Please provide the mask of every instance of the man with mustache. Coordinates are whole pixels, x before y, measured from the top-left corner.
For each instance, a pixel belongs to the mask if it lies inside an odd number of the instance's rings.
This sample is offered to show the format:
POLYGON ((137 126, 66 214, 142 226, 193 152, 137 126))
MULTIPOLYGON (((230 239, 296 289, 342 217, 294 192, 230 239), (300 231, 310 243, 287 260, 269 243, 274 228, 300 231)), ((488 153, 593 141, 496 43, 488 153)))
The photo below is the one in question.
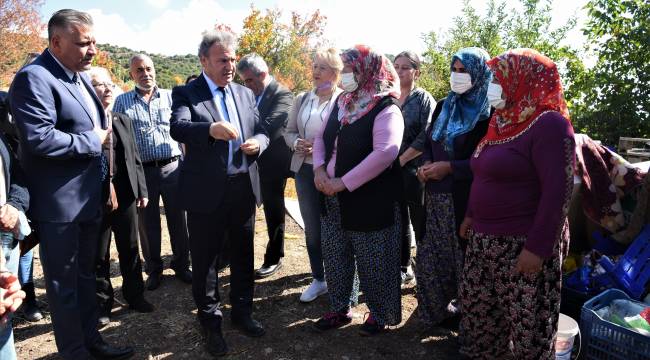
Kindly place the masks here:
POLYGON ((237 72, 246 86, 253 91, 260 117, 260 121, 265 128, 269 136, 270 144, 258 161, 260 171, 261 191, 269 241, 267 245, 263 266, 255 272, 257 278, 264 278, 272 275, 281 268, 281 259, 284 255, 285 210, 284 193, 287 179, 290 175, 291 150, 286 144, 282 135, 285 126, 293 103, 293 95, 288 89, 281 85, 270 75, 268 66, 262 57, 253 52, 241 58, 237 66, 237 72))
POLYGON ((156 82, 156 74, 153 62, 150 57, 144 54, 137 54, 130 59, 130 76, 136 84, 135 89, 120 95, 116 98, 113 111, 126 114, 132 121, 137 147, 141 157, 144 169, 149 202, 140 214, 139 230, 145 263, 145 270, 149 275, 145 285, 148 290, 154 290, 159 287, 162 278, 163 264, 161 257, 161 225, 159 201, 162 196, 173 255, 170 266, 181 281, 191 284, 192 274, 189 268, 189 253, 186 215, 179 205, 178 188, 179 165, 182 153, 179 144, 171 137, 169 121, 171 114, 171 91, 158 88, 156 82))
POLYGON ((40 239, 40 251, 55 338, 59 354, 65 359, 123 359, 133 356, 133 348, 119 348, 108 345, 97 330, 97 304, 95 298, 95 256, 101 216, 100 204, 102 179, 107 175, 103 168, 102 145, 110 133, 107 129, 105 114, 86 74, 97 51, 91 15, 67 8, 56 12, 48 22, 48 48, 32 63, 24 67, 15 75, 10 94, 10 103, 20 138, 19 158, 27 179, 27 185, 30 195, 30 216, 40 239))
POLYGON ((261 336, 266 332, 261 324, 252 318, 254 285, 253 246, 255 219, 255 203, 260 204, 260 191, 256 160, 270 142, 260 121, 253 93, 245 87, 232 82, 235 70, 236 39, 232 33, 217 30, 204 33, 199 49, 199 57, 204 72, 188 85, 174 88, 171 124, 171 136, 186 145, 187 153, 181 172, 179 187, 181 206, 188 211, 188 223, 193 270, 192 293, 198 309, 197 316, 207 338, 207 351, 216 356, 226 355, 227 347, 221 331, 222 316, 217 280, 208 274, 216 267, 226 230, 229 234, 230 248, 230 290, 231 318, 233 325, 251 337, 261 336))

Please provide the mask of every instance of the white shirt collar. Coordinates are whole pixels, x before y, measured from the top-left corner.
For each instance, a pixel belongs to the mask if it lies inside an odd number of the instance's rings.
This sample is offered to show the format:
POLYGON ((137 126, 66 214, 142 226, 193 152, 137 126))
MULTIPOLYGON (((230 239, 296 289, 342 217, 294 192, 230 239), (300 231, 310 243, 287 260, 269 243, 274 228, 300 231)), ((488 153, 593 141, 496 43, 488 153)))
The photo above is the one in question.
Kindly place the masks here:
MULTIPOLYGON (((219 86, 210 79, 204 71, 203 74, 203 75, 210 89, 212 94, 214 95, 217 91, 220 86, 219 86)), ((225 88, 226 92, 228 92, 228 86, 223 87, 225 88)))
POLYGON ((63 69, 66 74, 70 79, 72 81, 75 75, 75 72, 72 71, 62 64, 56 57, 48 48, 47 50, 54 59, 58 64, 63 69))

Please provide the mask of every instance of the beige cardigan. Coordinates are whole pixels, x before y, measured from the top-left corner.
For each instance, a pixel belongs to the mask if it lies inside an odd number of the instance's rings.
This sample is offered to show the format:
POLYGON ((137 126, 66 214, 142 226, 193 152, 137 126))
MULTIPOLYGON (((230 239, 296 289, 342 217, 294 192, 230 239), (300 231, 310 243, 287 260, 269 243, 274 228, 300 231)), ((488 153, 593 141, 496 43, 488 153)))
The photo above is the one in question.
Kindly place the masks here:
MULTIPOLYGON (((286 143, 291 149, 295 151, 295 143, 298 138, 305 139, 305 133, 304 124, 298 120, 298 117, 306 103, 303 99, 313 91, 300 93, 295 99, 285 128, 283 134, 286 143)), ((290 170, 297 173, 307 157, 311 157, 311 155, 298 154, 294 152, 291 161, 290 170)), ((327 115, 324 119, 328 119, 331 111, 334 105, 335 101, 330 101, 325 112, 327 115)), ((332 94, 332 99, 336 99, 342 91, 338 86, 332 94)))

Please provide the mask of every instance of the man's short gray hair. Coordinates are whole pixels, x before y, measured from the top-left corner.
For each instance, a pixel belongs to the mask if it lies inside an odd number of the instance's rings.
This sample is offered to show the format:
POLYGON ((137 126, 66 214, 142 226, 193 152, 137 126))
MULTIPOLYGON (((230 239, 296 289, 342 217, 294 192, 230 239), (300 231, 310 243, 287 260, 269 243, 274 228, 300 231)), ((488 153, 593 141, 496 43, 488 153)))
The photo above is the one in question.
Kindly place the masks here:
POLYGON ((67 30, 69 26, 74 24, 78 25, 82 25, 90 27, 94 26, 93 25, 93 20, 90 14, 76 10, 70 9, 63 9, 54 13, 48 22, 48 40, 51 41, 54 35, 57 30, 65 29, 67 30))
POLYGON ((148 55, 141 53, 132 56, 129 61, 129 67, 131 67, 134 62, 139 60, 143 61, 147 61, 151 62, 152 65, 153 63, 153 61, 148 55))
POLYGON ((198 53, 199 57, 208 57, 208 53, 210 48, 215 44, 219 45, 227 49, 233 50, 233 52, 237 50, 237 46, 235 36, 231 33, 226 31, 214 30, 203 32, 202 40, 200 44, 198 53))
POLYGON ((243 72, 247 70, 251 70, 253 74, 257 76, 263 73, 269 73, 268 66, 265 61, 262 57, 255 53, 250 53, 241 58, 237 65, 237 72, 241 74, 243 72))

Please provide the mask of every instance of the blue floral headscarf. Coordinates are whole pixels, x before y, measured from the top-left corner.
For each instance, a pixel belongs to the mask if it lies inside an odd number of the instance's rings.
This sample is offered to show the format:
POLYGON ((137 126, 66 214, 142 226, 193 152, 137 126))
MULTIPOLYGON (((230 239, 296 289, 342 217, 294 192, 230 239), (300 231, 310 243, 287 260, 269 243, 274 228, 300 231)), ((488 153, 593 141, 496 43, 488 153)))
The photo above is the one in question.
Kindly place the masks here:
POLYGON ((453 139, 472 130, 479 121, 488 120, 490 113, 490 106, 487 99, 487 88, 492 79, 492 74, 486 63, 490 58, 485 50, 477 47, 470 47, 459 50, 451 59, 451 67, 457 59, 463 64, 472 81, 472 86, 467 92, 460 94, 450 91, 445 100, 441 111, 433 126, 432 137, 433 141, 444 141, 445 148, 449 154, 453 153, 453 139))

